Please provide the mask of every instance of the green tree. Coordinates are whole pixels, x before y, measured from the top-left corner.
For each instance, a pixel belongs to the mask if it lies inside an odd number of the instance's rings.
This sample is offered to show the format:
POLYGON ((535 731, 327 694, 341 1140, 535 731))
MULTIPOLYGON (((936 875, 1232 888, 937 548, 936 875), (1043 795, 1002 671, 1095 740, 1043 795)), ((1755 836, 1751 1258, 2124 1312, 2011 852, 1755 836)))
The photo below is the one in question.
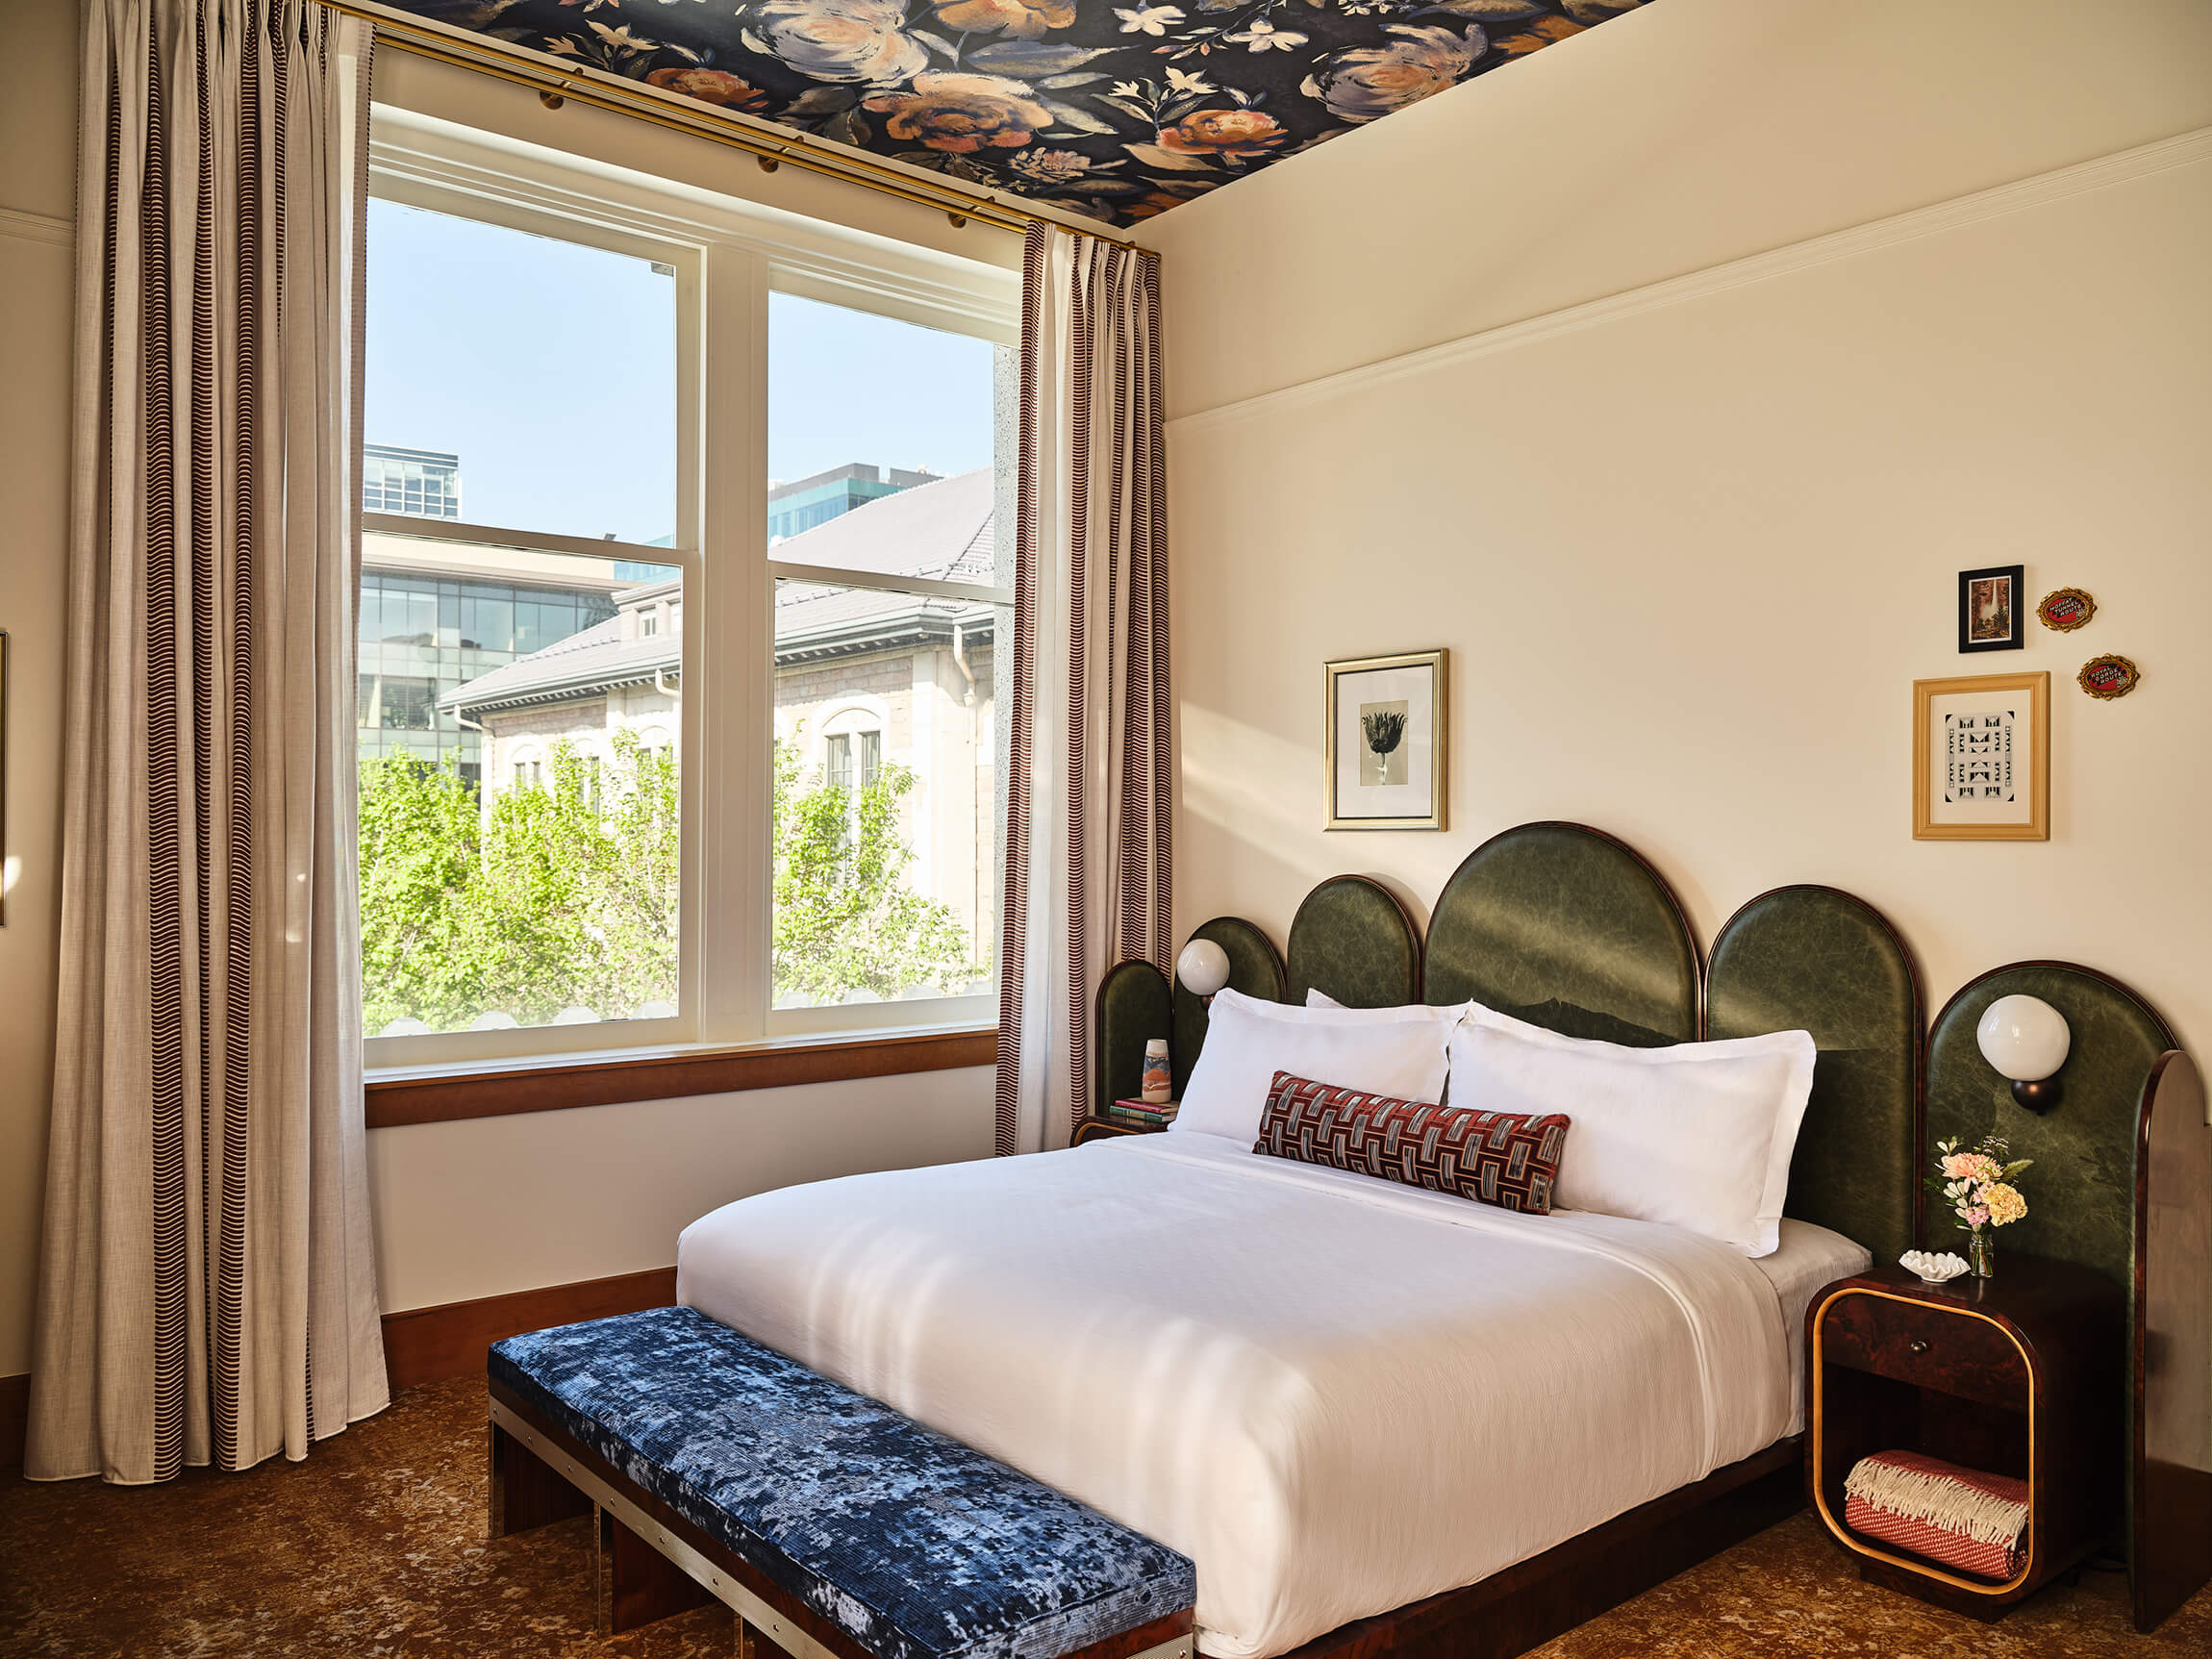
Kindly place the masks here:
MULTIPOLYGON (((485 804, 450 763, 434 767, 401 755, 363 763, 360 800, 364 1015, 369 1032, 408 1016, 440 1030, 464 1027, 484 1010, 503 1010, 526 1024, 544 1022, 570 1005, 616 1017, 677 995, 678 780, 673 756, 643 750, 630 732, 617 732, 604 765, 556 742, 544 778, 501 792, 485 804)), ((917 783, 910 769, 886 764, 864 789, 849 792, 804 773, 797 736, 775 748, 773 971, 775 993, 831 1002, 862 989, 887 998, 916 984, 953 988, 982 974, 954 914, 901 885, 915 855, 899 836, 900 804, 917 783)))
POLYGON ((772 971, 777 997, 798 993, 814 1002, 832 1002, 862 989, 888 999, 916 985, 950 991, 983 974, 950 908, 912 892, 901 879, 916 856, 899 836, 900 804, 917 784, 911 769, 888 761, 856 792, 808 777, 801 764, 799 731, 775 749, 772 971))

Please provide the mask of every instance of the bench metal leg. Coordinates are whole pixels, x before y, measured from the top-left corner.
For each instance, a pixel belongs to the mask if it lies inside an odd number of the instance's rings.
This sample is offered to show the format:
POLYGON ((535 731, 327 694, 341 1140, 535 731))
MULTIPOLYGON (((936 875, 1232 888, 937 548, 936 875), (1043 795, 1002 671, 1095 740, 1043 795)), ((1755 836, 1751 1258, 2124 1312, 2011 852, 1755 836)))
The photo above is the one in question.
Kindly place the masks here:
POLYGON ((716 1602, 716 1597, 603 1506, 597 1509, 596 1596, 598 1629, 602 1635, 620 1634, 655 1621, 716 1602))
POLYGON ((589 1512, 593 1507, 590 1498, 497 1422, 491 1423, 490 1438, 490 1538, 502 1538, 589 1512))

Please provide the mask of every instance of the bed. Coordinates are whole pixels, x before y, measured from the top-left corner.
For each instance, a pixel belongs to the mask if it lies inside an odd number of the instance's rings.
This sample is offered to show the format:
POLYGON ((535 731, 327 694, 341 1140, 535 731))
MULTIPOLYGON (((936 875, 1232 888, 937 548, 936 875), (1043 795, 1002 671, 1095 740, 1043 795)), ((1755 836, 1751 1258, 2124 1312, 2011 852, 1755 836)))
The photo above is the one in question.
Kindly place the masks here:
POLYGON ((1072 1496, 1197 1561, 1199 1649, 1230 1659, 1265 1659, 1355 1621, 1475 1581, 1770 1445, 1797 1428, 1792 1355, 1812 1291, 1871 1262, 1864 1247, 1813 1224, 1791 1221, 1782 1250, 1756 1261, 1683 1228, 1580 1212, 1531 1217, 1337 1170, 1262 1157, 1215 1136, 1137 1137, 1037 1156, 847 1178, 749 1197, 694 1222, 680 1246, 678 1300, 1072 1496))
MULTIPOLYGON (((1782 1249, 1755 1261, 1684 1229, 1582 1212, 1532 1218, 1253 1152, 1198 1133, 1119 1139, 1047 1154, 838 1180, 751 1196, 700 1219, 681 1241, 678 1300, 1082 1500, 1197 1562, 1199 1647, 1223 1659, 1518 1654, 1801 1506, 1799 1405, 1804 1309, 1816 1289, 1919 1242, 1919 1174, 1934 1117, 1972 1121, 2003 1093, 1970 1052, 1973 1013, 2020 970, 1984 975, 1946 1008, 1932 1051, 1911 954, 1878 912, 1833 888, 1781 888, 1747 903, 1702 954, 1667 883, 1622 842, 1584 826, 1544 822, 1505 832, 1470 854, 1434 904, 1425 939, 1394 893, 1363 876, 1324 881, 1298 910, 1284 957, 1250 921, 1221 917, 1194 930, 1229 953, 1232 989, 1283 1003, 1318 991, 1353 1009, 1471 1000, 1563 1035, 1646 1047, 1802 1028, 1819 1051, 1790 1179, 1782 1249)), ((2131 1276, 2136 1300, 2130 1563, 2143 1627, 2200 1578, 2200 1541, 2174 1544, 2212 1456, 2174 1429, 2207 1339, 2193 1260, 2212 1136, 2151 1110, 2162 1073, 2195 1077, 2155 1017, 2098 975, 2037 964, 2030 988, 2059 1004, 2076 1031, 2064 1144, 2137 1172, 2132 1192, 2094 1184, 2052 1191, 2026 1246, 2131 1276)), ((1144 1038, 1172 1032, 1178 1093, 1206 1039, 1207 1006, 1144 963, 1111 970, 1096 998, 1094 1100, 1132 1093, 1144 1038)))

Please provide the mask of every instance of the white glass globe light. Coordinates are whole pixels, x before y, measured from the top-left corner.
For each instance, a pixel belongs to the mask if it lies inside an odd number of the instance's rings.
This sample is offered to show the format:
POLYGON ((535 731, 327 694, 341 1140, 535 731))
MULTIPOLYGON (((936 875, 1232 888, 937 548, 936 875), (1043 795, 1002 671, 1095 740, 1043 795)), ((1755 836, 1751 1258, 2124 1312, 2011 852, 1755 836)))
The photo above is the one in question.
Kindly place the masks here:
POLYGON ((1998 998, 1986 1009, 1977 1026, 1977 1042, 1984 1056, 1998 1074, 2017 1082, 2039 1082, 2056 1073, 2066 1061, 2071 1045, 2071 1031, 2063 1016, 2048 1002, 2033 996, 2015 993, 1998 998))
POLYGON ((1186 990, 1198 996, 1209 997, 1222 989, 1229 980, 1230 965, 1226 951, 1213 941, 1194 937, 1186 945, 1176 962, 1176 977, 1186 990))

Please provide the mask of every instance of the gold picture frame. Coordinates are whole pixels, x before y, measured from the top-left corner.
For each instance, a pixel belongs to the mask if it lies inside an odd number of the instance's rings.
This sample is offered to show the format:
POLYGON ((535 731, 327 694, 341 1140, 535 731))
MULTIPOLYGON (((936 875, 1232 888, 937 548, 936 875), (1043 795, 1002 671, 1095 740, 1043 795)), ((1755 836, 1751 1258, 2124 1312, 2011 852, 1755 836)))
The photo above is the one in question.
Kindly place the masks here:
POLYGON ((1447 817, 1448 650, 1426 651, 1324 663, 1324 828, 1330 830, 1445 830, 1447 817))
POLYGON ((1913 839, 1936 841, 2048 841, 2049 834, 2049 674, 2038 672, 1918 680, 1914 682, 1913 839))

